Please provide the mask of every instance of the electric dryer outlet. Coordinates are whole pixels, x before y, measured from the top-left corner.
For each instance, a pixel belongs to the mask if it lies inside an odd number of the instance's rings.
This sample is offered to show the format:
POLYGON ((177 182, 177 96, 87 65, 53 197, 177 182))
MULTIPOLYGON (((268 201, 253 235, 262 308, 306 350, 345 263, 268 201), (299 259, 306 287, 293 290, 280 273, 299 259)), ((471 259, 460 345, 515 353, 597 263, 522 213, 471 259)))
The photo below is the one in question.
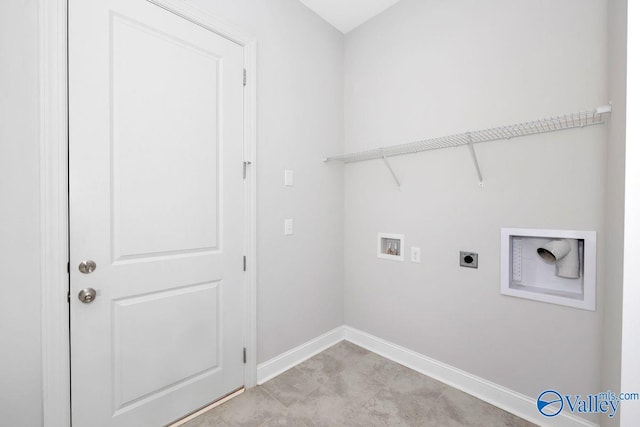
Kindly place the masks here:
POLYGON ((477 269, 478 267, 478 255, 477 253, 460 251, 460 266, 463 267, 469 268, 473 268, 477 269))

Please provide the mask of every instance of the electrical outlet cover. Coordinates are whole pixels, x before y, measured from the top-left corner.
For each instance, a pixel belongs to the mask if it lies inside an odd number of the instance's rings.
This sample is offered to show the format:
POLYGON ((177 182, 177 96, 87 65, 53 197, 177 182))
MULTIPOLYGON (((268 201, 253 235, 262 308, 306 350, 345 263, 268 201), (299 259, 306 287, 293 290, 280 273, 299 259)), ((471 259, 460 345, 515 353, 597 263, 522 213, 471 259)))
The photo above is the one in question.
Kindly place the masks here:
POLYGON ((293 186, 293 170, 285 170, 284 173, 284 185, 287 186, 293 186))
POLYGON ((293 235, 293 219, 285 219, 284 222, 284 234, 287 235, 293 235))
POLYGON ((421 261, 421 252, 420 248, 416 247, 411 247, 411 261, 415 263, 420 263, 421 261))

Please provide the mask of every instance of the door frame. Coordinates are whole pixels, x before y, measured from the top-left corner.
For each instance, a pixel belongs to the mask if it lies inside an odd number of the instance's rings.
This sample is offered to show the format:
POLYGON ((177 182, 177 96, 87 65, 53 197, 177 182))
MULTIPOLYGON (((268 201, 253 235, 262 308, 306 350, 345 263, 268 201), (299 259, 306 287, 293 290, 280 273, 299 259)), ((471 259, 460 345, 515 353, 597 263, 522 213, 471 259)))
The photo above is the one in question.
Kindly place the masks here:
MULTIPOLYGON (((41 332, 43 423, 44 427, 68 427, 71 423, 69 304, 69 276, 67 270, 69 258, 68 163, 68 105, 67 18, 68 0, 39 0, 38 33, 39 51, 39 142, 40 190, 41 332)), ((244 245, 247 258, 247 269, 245 277, 244 326, 244 337, 247 354, 244 376, 245 387, 255 387, 257 375, 257 282, 256 209, 257 77, 257 54, 255 38, 221 21, 207 12, 179 0, 146 0, 240 45, 244 52, 244 61, 247 77, 244 93, 244 160, 252 163, 247 170, 244 195, 245 238, 244 245)))

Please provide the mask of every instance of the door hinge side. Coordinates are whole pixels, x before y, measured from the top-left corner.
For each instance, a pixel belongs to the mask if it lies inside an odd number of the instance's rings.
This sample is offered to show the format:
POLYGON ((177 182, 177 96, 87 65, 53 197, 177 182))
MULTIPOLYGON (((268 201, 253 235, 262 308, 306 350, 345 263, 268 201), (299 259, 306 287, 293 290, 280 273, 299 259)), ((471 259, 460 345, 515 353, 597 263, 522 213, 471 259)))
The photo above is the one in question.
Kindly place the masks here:
POLYGON ((244 161, 243 164, 243 179, 246 179, 247 173, 247 167, 252 164, 251 163, 250 161, 244 161))
POLYGON ((247 73, 246 69, 243 69, 243 86, 246 86, 247 84, 247 73))
POLYGON ((243 363, 246 364, 247 362, 247 355, 246 348, 243 348, 243 363))
POLYGON ((247 272, 246 271, 247 265, 246 259, 246 256, 243 256, 243 271, 247 272))

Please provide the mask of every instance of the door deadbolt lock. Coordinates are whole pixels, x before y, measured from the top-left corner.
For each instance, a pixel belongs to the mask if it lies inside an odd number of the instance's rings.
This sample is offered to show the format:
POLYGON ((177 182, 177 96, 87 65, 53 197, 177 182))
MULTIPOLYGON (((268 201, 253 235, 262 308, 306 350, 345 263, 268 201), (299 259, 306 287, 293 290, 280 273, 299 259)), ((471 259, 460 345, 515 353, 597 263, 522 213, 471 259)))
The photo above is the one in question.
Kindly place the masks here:
POLYGON ((96 293, 95 289, 91 288, 87 288, 81 290, 78 295, 78 299, 83 303, 90 303, 94 301, 96 297, 96 293))
POLYGON ((82 261, 79 265, 79 271, 84 274, 89 274, 96 270, 96 263, 92 260, 84 260, 86 261, 82 261))

